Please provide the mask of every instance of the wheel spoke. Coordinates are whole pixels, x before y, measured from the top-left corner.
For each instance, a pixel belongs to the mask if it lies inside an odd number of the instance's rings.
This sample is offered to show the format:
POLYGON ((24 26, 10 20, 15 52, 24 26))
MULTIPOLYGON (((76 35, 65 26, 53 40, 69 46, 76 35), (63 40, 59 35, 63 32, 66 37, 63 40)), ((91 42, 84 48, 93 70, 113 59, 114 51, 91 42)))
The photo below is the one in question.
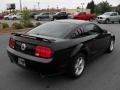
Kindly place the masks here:
POLYGON ((82 72, 84 68, 84 61, 83 57, 79 57, 77 60, 75 67, 75 71, 76 75, 80 75, 82 72))

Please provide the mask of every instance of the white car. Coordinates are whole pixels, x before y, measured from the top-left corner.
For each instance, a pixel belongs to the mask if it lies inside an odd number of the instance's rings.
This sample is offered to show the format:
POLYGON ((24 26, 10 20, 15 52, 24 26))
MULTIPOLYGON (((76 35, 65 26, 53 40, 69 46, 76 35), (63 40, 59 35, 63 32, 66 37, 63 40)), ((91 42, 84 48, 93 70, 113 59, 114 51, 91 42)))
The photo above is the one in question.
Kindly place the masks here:
POLYGON ((107 23, 105 24, 112 22, 112 23, 117 22, 119 22, 120 24, 120 14, 119 16, 118 12, 108 12, 104 13, 104 14, 97 17, 97 22, 100 23, 107 23))
POLYGON ((11 14, 4 16, 4 19, 7 20, 18 20, 22 18, 21 15, 22 14, 11 14))

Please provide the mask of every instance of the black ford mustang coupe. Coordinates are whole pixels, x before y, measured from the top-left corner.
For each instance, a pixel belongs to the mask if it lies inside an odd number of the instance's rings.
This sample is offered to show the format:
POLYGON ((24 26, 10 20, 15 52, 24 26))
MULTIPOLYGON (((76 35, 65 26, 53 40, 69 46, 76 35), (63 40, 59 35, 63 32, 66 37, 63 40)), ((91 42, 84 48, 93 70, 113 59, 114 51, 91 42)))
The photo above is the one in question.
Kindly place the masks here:
POLYGON ((91 22, 78 20, 58 20, 51 22, 43 24, 32 30, 22 34, 18 33, 12 33, 9 41, 9 45, 7 49, 8 55, 10 58, 11 62, 25 68, 39 70, 41 73, 46 74, 57 72, 66 71, 68 75, 74 78, 76 78, 80 76, 83 72, 85 68, 86 62, 93 56, 101 52, 101 51, 105 51, 109 53, 113 51, 114 47, 115 40, 115 36, 111 33, 107 31, 102 29, 97 25, 91 22))

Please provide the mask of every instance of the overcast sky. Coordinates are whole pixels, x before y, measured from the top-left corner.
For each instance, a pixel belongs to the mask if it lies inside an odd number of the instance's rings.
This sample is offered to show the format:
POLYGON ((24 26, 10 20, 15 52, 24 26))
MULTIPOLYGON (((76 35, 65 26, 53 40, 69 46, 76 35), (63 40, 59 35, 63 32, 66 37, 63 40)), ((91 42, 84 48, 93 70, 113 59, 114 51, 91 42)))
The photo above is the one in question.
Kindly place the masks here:
MULTIPOLYGON (((61 9, 61 7, 72 8, 76 8, 76 7, 81 5, 81 3, 85 3, 84 7, 86 7, 87 3, 91 1, 92 0, 21 0, 22 2, 23 7, 26 6, 29 8, 38 8, 38 6, 37 2, 40 2, 40 7, 43 8, 47 8, 49 4, 50 8, 52 7, 56 8, 57 6, 58 5, 61 9)), ((0 11, 3 10, 7 9, 6 8, 6 4, 11 3, 15 3, 16 4, 16 8, 19 9, 20 5, 19 7, 19 0, 0 0, 0 11)), ((108 2, 114 6, 118 6, 116 5, 120 4, 120 0, 107 0, 108 2)), ((94 3, 99 3, 101 1, 106 1, 104 0, 93 0, 96 2, 94 3)))

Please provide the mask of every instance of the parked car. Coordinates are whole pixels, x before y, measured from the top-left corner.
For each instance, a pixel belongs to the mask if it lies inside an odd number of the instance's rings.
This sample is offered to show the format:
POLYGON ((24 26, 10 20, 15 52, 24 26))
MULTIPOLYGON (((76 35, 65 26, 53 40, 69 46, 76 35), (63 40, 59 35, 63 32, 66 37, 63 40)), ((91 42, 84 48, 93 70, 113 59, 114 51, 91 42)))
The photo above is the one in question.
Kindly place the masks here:
POLYGON ((48 19, 51 20, 52 15, 49 13, 40 13, 39 15, 35 15, 34 18, 36 20, 48 19))
POLYGON ((57 12, 57 13, 53 15, 52 19, 54 20, 63 19, 68 19, 68 14, 65 12, 57 12))
POLYGON ((66 71, 68 75, 72 77, 73 78, 78 78, 83 72, 85 68, 86 63, 90 60, 90 58, 94 57, 95 55, 105 51, 110 53, 114 50, 115 36, 111 33, 99 27, 98 25, 91 22, 79 20, 57 20, 55 21, 43 24, 32 30, 22 34, 18 33, 12 33, 12 34, 9 41, 9 45, 7 49, 8 54, 12 63, 14 63, 22 67, 30 69, 37 70, 43 74, 47 74, 66 71))
POLYGON ((21 14, 19 13, 17 14, 13 14, 5 15, 4 18, 6 20, 17 20, 21 19, 21 14))
POLYGON ((119 22, 120 24, 120 14, 119 16, 118 12, 108 12, 104 13, 104 14, 97 17, 97 22, 100 23, 107 23, 105 24, 112 22, 112 23, 117 22, 119 22))
POLYGON ((36 15, 38 14, 36 12, 32 12, 30 16, 30 17, 34 19, 35 18, 35 14, 36 15))
POLYGON ((73 19, 84 20, 90 20, 88 21, 96 19, 96 15, 94 14, 88 14, 85 12, 81 12, 76 14, 73 16, 73 19))
POLYGON ((4 18, 3 14, 1 12, 0 15, 0 20, 4 18))

